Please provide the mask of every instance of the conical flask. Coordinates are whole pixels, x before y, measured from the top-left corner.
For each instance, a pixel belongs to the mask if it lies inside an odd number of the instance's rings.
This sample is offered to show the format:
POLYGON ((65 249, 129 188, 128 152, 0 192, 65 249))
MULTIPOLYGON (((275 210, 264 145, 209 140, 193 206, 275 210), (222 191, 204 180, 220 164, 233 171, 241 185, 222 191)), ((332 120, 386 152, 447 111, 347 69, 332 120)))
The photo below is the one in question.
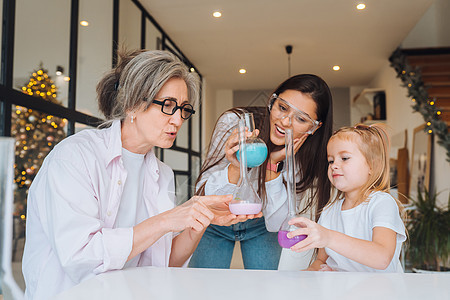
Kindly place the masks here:
POLYGON ((285 248, 289 248, 306 238, 306 235, 301 235, 290 238, 287 237, 288 232, 298 229, 295 225, 289 225, 288 223, 291 219, 296 217, 296 199, 295 176, 295 167, 293 145, 293 136, 292 129, 286 129, 285 134, 286 163, 287 185, 288 215, 282 224, 280 229, 278 233, 278 241, 281 247, 285 248))
MULTIPOLYGON (((229 205, 230 212, 234 214, 239 215, 258 214, 261 210, 262 206, 262 202, 260 198, 250 183, 248 179, 246 163, 247 162, 246 151, 240 151, 239 155, 240 157, 240 177, 235 191, 233 194, 233 198, 229 205)), ((239 145, 240 149, 245 149, 246 144, 245 131, 245 121, 243 117, 239 121, 239 145)))
MULTIPOLYGON (((246 141, 245 149, 247 161, 247 167, 251 168, 259 166, 266 160, 268 152, 267 146, 263 140, 254 135, 255 125, 254 120, 253 113, 244 113, 243 117, 245 121, 245 126, 247 127, 248 131, 253 133, 253 135, 247 138, 246 141)), ((240 151, 238 150, 236 154, 239 161, 240 161, 240 151)))

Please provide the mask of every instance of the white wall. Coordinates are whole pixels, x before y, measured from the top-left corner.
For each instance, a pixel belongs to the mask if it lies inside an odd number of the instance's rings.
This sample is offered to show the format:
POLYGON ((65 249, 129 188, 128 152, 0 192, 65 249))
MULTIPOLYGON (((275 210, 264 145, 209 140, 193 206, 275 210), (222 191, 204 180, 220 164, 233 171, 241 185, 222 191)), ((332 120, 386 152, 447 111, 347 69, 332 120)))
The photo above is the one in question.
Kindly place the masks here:
MULTIPOLYGON (((371 83, 369 87, 381 87, 386 89, 387 111, 387 123, 393 130, 393 136, 400 136, 406 128, 408 131, 408 148, 411 160, 412 140, 413 129, 425 122, 420 113, 413 113, 411 106, 411 100, 407 96, 407 89, 400 86, 401 80, 395 77, 395 71, 390 67, 387 61, 386 66, 382 69, 371 83)), ((450 0, 435 0, 428 10, 411 31, 402 43, 401 47, 405 49, 411 48, 450 47, 450 0)), ((448 178, 448 174, 450 169, 450 163, 446 161, 446 149, 437 144, 437 137, 435 137, 434 152, 435 158, 433 171, 434 175, 436 192, 441 192, 437 197, 442 204, 446 204, 449 198, 450 188, 450 182, 448 178)), ((393 151, 397 151, 394 147, 393 151)))
POLYGON ((34 1, 16 0, 16 6, 15 31, 13 80, 13 87, 18 89, 25 84, 27 84, 31 74, 34 70, 38 70, 40 63, 48 70, 48 75, 57 83, 57 99, 63 103, 63 105, 67 105, 68 84, 58 84, 58 79, 55 74, 57 65, 63 66, 67 75, 69 66, 70 22, 70 1, 56 1, 50 0, 34 1))
MULTIPOLYGON (((414 128, 422 125, 425 121, 420 113, 413 113, 412 105, 411 99, 407 97, 407 89, 401 86, 402 82, 396 75, 395 71, 387 61, 384 67, 380 71, 368 86, 368 88, 381 88, 385 90, 386 94, 387 125, 390 129, 390 136, 392 140, 391 158, 397 158, 397 152, 399 148, 403 147, 404 140, 403 136, 406 128, 408 135, 408 144, 409 158, 411 163, 413 135, 414 128)), ((435 159, 433 171, 434 173, 436 191, 441 192, 438 198, 439 202, 443 204, 447 203, 450 190, 450 186, 447 175, 450 165, 446 160, 446 152, 443 147, 435 143, 434 147, 435 151, 435 159)))
POLYGON ((233 107, 233 91, 229 89, 216 90, 213 86, 209 84, 207 79, 208 78, 204 77, 202 89, 203 91, 202 114, 203 112, 202 129, 202 135, 203 159, 206 154, 206 150, 209 144, 212 133, 217 120, 222 113, 227 110, 233 107))
POLYGON ((217 119, 216 112, 216 91, 213 86, 209 84, 207 78, 203 77, 202 92, 203 93, 202 98, 202 148, 203 146, 202 153, 202 159, 206 158, 205 157, 207 148, 208 148, 211 136, 215 123, 217 119))
POLYGON ((440 47, 446 47, 450 46, 450 36, 449 32, 450 28, 450 0, 436 0, 430 7, 421 19, 411 31, 402 43, 402 48, 440 47))
MULTIPOLYGON (((66 107, 68 94, 68 82, 64 81, 64 76, 68 76, 69 68, 70 42, 70 1, 61 1, 47 0, 35 1, 17 0, 16 7, 14 69, 13 73, 14 81, 14 88, 18 88, 27 82, 32 71, 38 68, 41 62, 57 87, 57 99, 66 107), (56 66, 63 66, 64 74, 60 76, 55 75, 56 66)), ((79 19, 89 21, 89 26, 85 27, 79 25, 77 85, 76 96, 77 110, 100 117, 97 107, 95 87, 102 74, 111 68, 112 44, 112 2, 108 0, 98 0, 94 1, 80 0, 79 19)))
POLYGON ((336 130, 344 126, 352 125, 351 121, 350 108, 349 110, 350 105, 348 100, 350 97, 350 88, 339 88, 330 88, 333 100, 333 130, 336 130))

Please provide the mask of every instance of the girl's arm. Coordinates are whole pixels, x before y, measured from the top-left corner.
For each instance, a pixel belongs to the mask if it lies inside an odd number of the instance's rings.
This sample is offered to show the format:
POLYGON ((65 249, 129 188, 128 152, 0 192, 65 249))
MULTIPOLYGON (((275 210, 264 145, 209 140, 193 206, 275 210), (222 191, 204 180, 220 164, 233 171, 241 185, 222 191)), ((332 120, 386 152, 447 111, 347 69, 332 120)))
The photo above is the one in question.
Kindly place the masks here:
POLYGON ((372 241, 369 241, 351 237, 342 233, 328 229, 306 218, 300 217, 290 221, 290 224, 297 224, 304 227, 287 234, 290 237, 303 234, 308 236, 306 239, 294 245, 291 249, 298 252, 305 251, 314 248, 322 248, 326 247, 352 260, 372 268, 383 270, 388 267, 394 255, 396 246, 396 239, 397 233, 390 229, 383 227, 377 227, 373 228, 373 232, 372 241))
POLYGON ((318 271, 320 270, 322 265, 325 264, 326 264, 326 260, 328 259, 328 255, 326 253, 324 248, 320 248, 319 250, 318 248, 318 253, 316 259, 307 269, 307 271, 318 271))

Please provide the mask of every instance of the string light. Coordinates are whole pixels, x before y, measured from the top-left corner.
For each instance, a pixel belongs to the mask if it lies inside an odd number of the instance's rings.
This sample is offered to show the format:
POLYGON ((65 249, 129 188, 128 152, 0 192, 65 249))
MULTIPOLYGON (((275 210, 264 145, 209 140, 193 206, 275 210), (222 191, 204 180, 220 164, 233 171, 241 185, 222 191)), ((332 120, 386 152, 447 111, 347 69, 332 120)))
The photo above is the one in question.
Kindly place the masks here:
POLYGON ((412 105, 413 111, 420 113, 426 121, 427 125, 425 132, 436 135, 438 139, 438 143, 443 146, 446 150, 447 161, 450 161, 450 132, 447 131, 448 125, 442 118, 442 111, 434 108, 438 105, 437 98, 428 96, 423 81, 421 72, 417 72, 414 66, 411 66, 408 62, 407 55, 399 48, 392 53, 389 59, 391 66, 397 71, 397 76, 401 79, 403 84, 408 90, 408 94, 414 105, 412 105))
MULTIPOLYGON (((57 117, 52 116, 24 107, 16 105, 12 115, 11 130, 11 135, 16 138, 15 149, 16 162, 14 165, 15 200, 17 204, 14 213, 19 216, 22 221, 26 219, 25 209, 28 190, 44 159, 53 146, 65 137, 65 132, 57 127, 65 127, 65 122, 57 117)), ((39 96, 43 99, 61 105, 56 99, 57 88, 45 69, 40 68, 30 74, 29 81, 19 88, 24 94, 34 96, 39 96)))

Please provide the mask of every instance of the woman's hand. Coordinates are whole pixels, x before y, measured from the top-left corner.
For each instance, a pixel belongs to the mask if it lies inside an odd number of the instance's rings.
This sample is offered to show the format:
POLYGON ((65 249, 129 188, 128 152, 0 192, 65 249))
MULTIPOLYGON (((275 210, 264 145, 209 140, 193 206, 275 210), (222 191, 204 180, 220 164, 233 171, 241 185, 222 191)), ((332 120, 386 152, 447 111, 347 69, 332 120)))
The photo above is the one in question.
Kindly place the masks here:
MULTIPOLYGON (((235 167, 240 168, 240 164, 237 158, 236 153, 239 149, 239 133, 238 128, 237 128, 233 130, 225 144, 224 150, 226 159, 235 167)), ((246 138, 250 137, 253 135, 258 136, 260 130, 256 129, 252 132, 249 132, 246 127, 246 138)))
MULTIPOLYGON (((162 214, 166 214, 164 219, 167 224, 169 231, 175 232, 179 232, 184 230, 188 228, 191 228, 196 231, 200 232, 206 228, 214 218, 214 213, 210 211, 206 204, 199 200, 200 197, 195 196, 181 205, 178 206, 162 214)), ((211 197, 218 197, 223 198, 227 196, 208 196, 211 197)))
MULTIPOLYGON (((270 154, 270 162, 274 164, 275 164, 282 161, 286 159, 286 153, 285 146, 277 146, 270 154)), ((298 151, 308 136, 308 134, 304 134, 304 135, 298 138, 294 139, 294 155, 298 151)))
POLYGON ((164 213, 166 222, 168 223, 169 231, 177 232, 182 231, 188 228, 191 228, 195 231, 200 232, 202 231, 211 224, 223 226, 227 226, 262 216, 262 212, 256 215, 241 215, 237 216, 231 213, 229 209, 229 203, 232 199, 232 195, 209 195, 207 196, 195 196, 181 205, 164 213))
POLYGON ((306 239, 303 240, 291 247, 291 250, 298 252, 306 251, 310 249, 327 247, 330 238, 331 232, 330 230, 324 227, 309 219, 303 217, 299 217, 290 220, 288 224, 298 226, 300 228, 288 233, 288 238, 300 235, 307 235, 306 239))
POLYGON ((320 264, 320 269, 317 271, 337 271, 333 269, 326 264, 322 264, 321 266, 320 264))
POLYGON ((206 204, 210 211, 214 213, 214 217, 211 221, 211 224, 222 226, 227 226, 246 221, 250 219, 262 217, 262 212, 255 215, 235 215, 230 212, 229 207, 229 203, 232 199, 232 195, 222 196, 227 197, 224 203, 223 198, 216 198, 220 196, 196 196, 202 201, 206 204))

